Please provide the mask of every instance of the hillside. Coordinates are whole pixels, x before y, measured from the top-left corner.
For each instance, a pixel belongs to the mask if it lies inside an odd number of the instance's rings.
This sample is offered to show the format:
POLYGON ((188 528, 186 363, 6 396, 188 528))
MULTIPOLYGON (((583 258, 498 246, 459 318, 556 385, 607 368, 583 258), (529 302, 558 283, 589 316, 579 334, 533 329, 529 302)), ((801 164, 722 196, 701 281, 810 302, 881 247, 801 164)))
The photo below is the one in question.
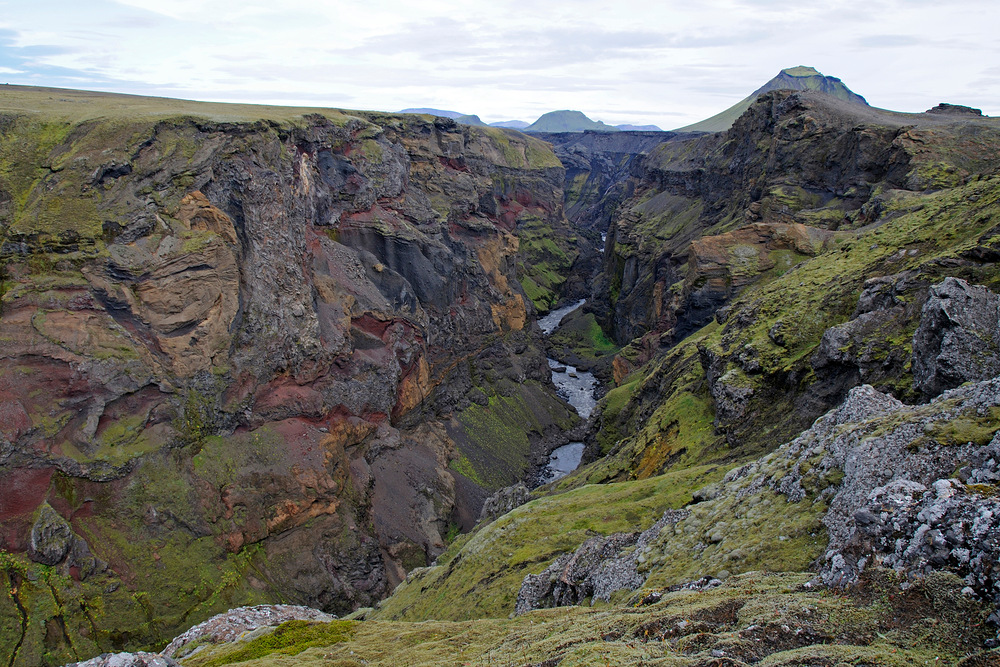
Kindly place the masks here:
POLYGON ((17 665, 58 665, 107 651, 146 648, 187 667, 233 664, 834 665, 992 665, 998 658, 1000 500, 1000 121, 948 104, 924 114, 897 114, 811 90, 762 92, 724 133, 522 133, 418 115, 237 107, 17 88, 0 101, 0 218, 4 265, 0 341, 2 564, 0 649, 17 665), (546 357, 585 365, 606 380, 595 412, 585 426, 556 395, 546 357), (584 439, 584 465, 562 479, 536 486, 538 468, 554 446, 584 439), (583 296, 588 300, 545 339, 535 323, 539 313, 583 296), (603 253, 587 241, 605 232, 603 253))
POLYGON ((784 69, 776 76, 742 100, 731 107, 709 118, 675 130, 679 132, 721 132, 729 129, 733 124, 752 104, 760 94, 775 90, 795 90, 820 92, 840 100, 861 105, 867 105, 865 99, 852 91, 837 78, 823 75, 811 67, 800 66, 784 69))

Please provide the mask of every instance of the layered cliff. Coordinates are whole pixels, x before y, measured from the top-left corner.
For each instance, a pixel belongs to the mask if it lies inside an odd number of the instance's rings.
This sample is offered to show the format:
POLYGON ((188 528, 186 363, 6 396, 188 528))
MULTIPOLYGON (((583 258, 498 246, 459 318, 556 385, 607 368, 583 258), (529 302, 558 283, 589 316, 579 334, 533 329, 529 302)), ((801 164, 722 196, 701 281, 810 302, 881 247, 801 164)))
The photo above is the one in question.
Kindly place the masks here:
POLYGON ((545 360, 532 335, 535 300, 552 299, 524 253, 548 251, 566 265, 574 259, 562 207, 563 170, 546 144, 510 131, 477 129, 430 117, 227 106, 9 87, 0 99, 0 223, 4 271, 0 323, 0 546, 3 550, 0 649, 17 665, 56 664, 114 648, 156 645, 191 623, 238 603, 280 599, 342 612, 380 600, 412 567, 425 564, 443 550, 449 535, 472 524, 486 492, 524 478, 539 455, 579 419, 555 395, 545 360))
POLYGON ((999 139, 995 120, 935 114, 899 114, 846 103, 819 93, 779 91, 763 94, 728 132, 659 145, 638 169, 634 196, 620 206, 610 227, 604 284, 595 292, 610 310, 599 319, 621 344, 649 332, 670 333, 668 345, 704 325, 716 311, 751 282, 781 274, 799 262, 822 251, 836 230, 862 230, 885 219, 886 208, 906 193, 945 189, 960 185, 971 176, 994 171, 993 149, 999 139))

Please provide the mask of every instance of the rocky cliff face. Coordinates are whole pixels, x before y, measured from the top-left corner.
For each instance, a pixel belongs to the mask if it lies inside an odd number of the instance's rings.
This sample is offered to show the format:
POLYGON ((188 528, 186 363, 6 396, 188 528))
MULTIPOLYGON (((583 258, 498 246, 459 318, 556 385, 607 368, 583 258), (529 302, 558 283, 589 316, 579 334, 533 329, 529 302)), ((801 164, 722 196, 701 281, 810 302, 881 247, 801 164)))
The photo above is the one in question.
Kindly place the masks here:
MULTIPOLYGON (((19 664, 53 663, 114 648, 156 644, 179 628, 235 603, 278 598, 340 612, 378 601, 411 568, 433 559, 444 547, 446 534, 474 521, 487 491, 522 479, 543 447, 577 419, 554 395, 545 361, 531 334, 535 307, 518 280, 533 275, 519 258, 521 229, 562 228, 562 168, 544 143, 510 132, 474 129, 438 119, 338 113, 213 119, 220 109, 206 106, 190 117, 120 113, 88 119, 30 110, 0 115, 0 207, 4 272, 0 336, 0 546, 3 550, 0 647, 19 664), (501 440, 485 436, 504 417, 512 417, 501 440)), ((571 262, 571 248, 561 240, 554 248, 571 262)))
POLYGON ((588 131, 589 132, 537 133, 533 135, 552 144, 554 152, 566 170, 566 215, 579 228, 601 231, 606 229, 618 205, 632 195, 630 178, 638 172, 638 164, 649 152, 662 143, 679 140, 686 136, 671 132, 639 132, 635 131, 615 133, 588 131))
POLYGON ((774 277, 821 251, 836 230, 863 229, 880 221, 892 201, 909 193, 953 187, 970 176, 993 170, 988 147, 998 142, 996 124, 989 121, 946 120, 935 114, 896 114, 838 101, 817 93, 780 91, 763 94, 727 133, 662 144, 643 162, 633 197, 622 205, 610 227, 603 281, 594 292, 606 305, 598 320, 621 344, 650 332, 634 362, 648 359, 652 349, 672 345, 704 324, 749 283, 774 277))

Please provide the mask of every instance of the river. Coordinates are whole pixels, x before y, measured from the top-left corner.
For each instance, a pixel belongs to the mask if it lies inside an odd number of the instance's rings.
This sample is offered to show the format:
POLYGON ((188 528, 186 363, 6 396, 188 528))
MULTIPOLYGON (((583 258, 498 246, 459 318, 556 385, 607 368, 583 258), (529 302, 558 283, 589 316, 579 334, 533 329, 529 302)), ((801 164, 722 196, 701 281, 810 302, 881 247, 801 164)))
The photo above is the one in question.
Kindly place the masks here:
MULTIPOLYGON (((593 374, 563 363, 549 357, 548 362, 552 372, 552 381, 556 385, 558 394, 572 406, 583 419, 588 419, 596 405, 594 394, 597 381, 593 374)), ((543 473, 547 482, 555 481, 567 475, 579 466, 584 450, 584 442, 574 441, 555 449, 550 455, 550 460, 543 473)), ((546 335, 553 332, 563 317, 583 305, 586 301, 582 300, 574 304, 558 309, 538 320, 539 326, 546 335)))

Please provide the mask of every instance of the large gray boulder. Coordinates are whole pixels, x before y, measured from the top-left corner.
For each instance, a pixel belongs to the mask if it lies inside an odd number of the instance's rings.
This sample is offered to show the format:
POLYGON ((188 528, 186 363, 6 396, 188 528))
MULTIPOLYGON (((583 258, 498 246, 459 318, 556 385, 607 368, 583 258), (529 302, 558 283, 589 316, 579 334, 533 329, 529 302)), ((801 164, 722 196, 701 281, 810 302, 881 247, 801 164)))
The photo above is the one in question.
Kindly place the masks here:
POLYGON ((161 655, 143 652, 131 653, 122 652, 114 654, 103 654, 85 661, 70 664, 65 667, 180 667, 177 662, 161 655))
POLYGON ((292 620, 301 620, 317 622, 329 622, 337 618, 319 610, 302 606, 278 604, 239 607, 217 615, 191 628, 171 641, 161 653, 164 657, 180 659, 190 657, 207 646, 231 642, 263 628, 270 628, 292 620))
POLYGON ((915 387, 930 398, 947 389, 954 388, 965 382, 989 379, 1000 374, 1000 297, 982 286, 972 285, 960 279, 950 277, 931 288, 929 297, 923 308, 918 328, 913 337, 913 371, 915 387))

